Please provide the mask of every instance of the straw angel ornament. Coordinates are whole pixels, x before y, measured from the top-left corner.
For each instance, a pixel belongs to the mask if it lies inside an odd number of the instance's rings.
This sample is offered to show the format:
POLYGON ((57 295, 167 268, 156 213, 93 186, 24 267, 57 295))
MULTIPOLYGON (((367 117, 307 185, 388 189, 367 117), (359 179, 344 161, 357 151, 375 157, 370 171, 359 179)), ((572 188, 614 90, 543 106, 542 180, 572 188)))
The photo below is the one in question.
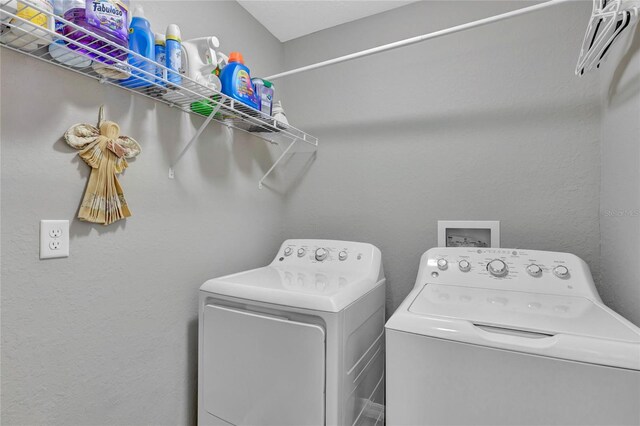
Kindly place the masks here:
POLYGON ((79 155, 91 168, 90 177, 78 215, 80 220, 107 225, 131 215, 120 184, 116 175, 123 172, 128 166, 126 159, 136 157, 141 151, 140 145, 133 139, 127 136, 121 136, 119 126, 113 121, 104 121, 103 105, 100 107, 98 127, 87 124, 77 124, 68 129, 64 136, 65 141, 72 147, 79 150, 79 155))

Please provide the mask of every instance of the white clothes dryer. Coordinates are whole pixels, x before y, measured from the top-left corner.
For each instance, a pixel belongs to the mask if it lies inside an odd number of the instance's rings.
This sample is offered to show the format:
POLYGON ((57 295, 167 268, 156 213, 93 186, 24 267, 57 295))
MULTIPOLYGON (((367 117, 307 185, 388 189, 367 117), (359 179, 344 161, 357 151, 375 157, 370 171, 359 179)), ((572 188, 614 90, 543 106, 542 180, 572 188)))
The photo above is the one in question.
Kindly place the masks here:
POLYGON ((268 266, 210 280, 201 285, 199 303, 198 424, 203 425, 333 425, 382 424, 384 401, 384 352, 385 284, 380 251, 371 244, 326 240, 287 240, 282 245, 273 261, 268 266))
POLYGON ((604 305, 596 290, 588 267, 584 261, 572 254, 516 249, 434 248, 422 255, 415 287, 386 324, 387 363, 386 374, 387 425, 556 425, 640 425, 640 329, 604 305))

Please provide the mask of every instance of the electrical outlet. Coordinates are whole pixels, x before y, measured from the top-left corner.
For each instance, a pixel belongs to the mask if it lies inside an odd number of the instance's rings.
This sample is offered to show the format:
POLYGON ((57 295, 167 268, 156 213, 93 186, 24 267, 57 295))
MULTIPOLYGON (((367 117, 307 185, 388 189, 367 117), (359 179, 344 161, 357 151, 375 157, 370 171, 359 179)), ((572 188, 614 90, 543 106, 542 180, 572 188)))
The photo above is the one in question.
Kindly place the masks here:
POLYGON ((40 225, 40 259, 68 257, 69 255, 69 220, 41 220, 40 225))
POLYGON ((58 227, 54 228, 51 228, 49 232, 49 236, 52 238, 57 238, 61 237, 62 233, 62 229, 58 227))

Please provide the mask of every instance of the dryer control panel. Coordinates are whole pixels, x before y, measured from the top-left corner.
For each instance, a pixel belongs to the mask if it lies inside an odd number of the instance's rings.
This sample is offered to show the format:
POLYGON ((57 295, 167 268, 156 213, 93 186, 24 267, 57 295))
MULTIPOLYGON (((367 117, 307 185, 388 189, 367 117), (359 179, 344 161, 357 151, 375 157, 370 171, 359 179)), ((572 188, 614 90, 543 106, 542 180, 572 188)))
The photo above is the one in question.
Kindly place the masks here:
POLYGON ((380 253, 376 247, 370 244, 364 243, 329 240, 319 240, 293 239, 284 241, 272 265, 304 266, 315 265, 320 268, 333 269, 347 269, 351 270, 360 266, 364 269, 379 261, 380 253))
POLYGON ((491 289, 500 289, 533 293, 561 295, 581 296, 600 301, 589 269, 585 262, 577 256, 567 253, 517 249, 448 247, 449 248, 431 248, 422 257, 416 286, 432 283, 491 289))

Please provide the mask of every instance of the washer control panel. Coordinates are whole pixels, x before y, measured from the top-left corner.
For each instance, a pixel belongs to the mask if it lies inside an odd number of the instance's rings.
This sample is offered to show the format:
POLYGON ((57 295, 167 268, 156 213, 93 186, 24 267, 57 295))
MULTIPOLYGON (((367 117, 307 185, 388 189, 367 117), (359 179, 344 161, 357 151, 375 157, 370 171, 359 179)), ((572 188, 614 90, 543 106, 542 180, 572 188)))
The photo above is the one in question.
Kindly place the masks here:
POLYGON ((365 266, 374 261, 375 253, 379 252, 373 245, 365 243, 325 240, 288 240, 284 242, 272 264, 277 265, 310 265, 315 264, 320 267, 326 267, 334 269, 344 267, 352 268, 358 265, 365 266))
POLYGON ((574 255, 568 253, 515 249, 491 248, 457 248, 433 248, 426 252, 422 257, 416 286, 431 283, 445 284, 482 288, 516 290, 537 293, 580 296, 599 299, 589 268, 583 260, 574 255))

